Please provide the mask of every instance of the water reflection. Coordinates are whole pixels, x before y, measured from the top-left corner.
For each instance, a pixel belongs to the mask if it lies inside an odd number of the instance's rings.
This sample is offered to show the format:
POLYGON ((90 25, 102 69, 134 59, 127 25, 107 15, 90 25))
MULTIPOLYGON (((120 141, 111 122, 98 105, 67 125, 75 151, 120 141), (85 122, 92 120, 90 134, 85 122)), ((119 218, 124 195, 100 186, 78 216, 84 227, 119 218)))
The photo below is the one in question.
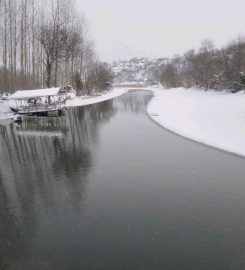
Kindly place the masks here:
POLYGON ((245 203, 244 160, 193 143, 171 134, 150 121, 145 111, 145 107, 152 94, 148 92, 132 92, 114 100, 90 106, 68 110, 65 118, 50 120, 52 122, 26 122, 22 127, 9 124, 0 126, 0 268, 33 270, 54 269, 64 270, 91 269, 132 269, 217 270, 244 269, 245 233, 245 203))
POLYGON ((36 241, 40 240, 40 230, 44 232, 49 221, 54 217, 63 216, 71 221, 71 216, 77 216, 83 209, 83 204, 86 197, 86 187, 90 173, 93 168, 94 157, 93 150, 98 143, 98 128, 109 120, 117 112, 111 100, 97 105, 80 108, 69 109, 64 118, 44 119, 27 119, 22 124, 4 123, 0 124, 0 192, 0 270, 8 265, 9 269, 16 268, 18 264, 25 264, 31 254, 35 253, 34 248, 36 241))
POLYGON ((141 91, 139 96, 139 90, 131 90, 127 95, 123 95, 120 99, 117 105, 119 111, 122 112, 131 112, 137 114, 144 113, 146 109, 147 105, 153 94, 152 91, 141 91))

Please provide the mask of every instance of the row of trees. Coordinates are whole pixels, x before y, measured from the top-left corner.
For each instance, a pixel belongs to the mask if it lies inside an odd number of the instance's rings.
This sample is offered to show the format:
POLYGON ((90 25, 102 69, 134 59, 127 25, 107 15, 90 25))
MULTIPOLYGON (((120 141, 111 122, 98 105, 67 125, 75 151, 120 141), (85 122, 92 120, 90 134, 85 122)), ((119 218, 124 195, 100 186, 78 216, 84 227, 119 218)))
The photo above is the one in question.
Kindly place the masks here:
POLYGON ((206 90, 210 89, 210 88, 219 90, 222 89, 232 89, 235 91, 245 88, 245 39, 239 38, 236 40, 231 42, 221 49, 216 48, 211 40, 203 40, 200 47, 198 50, 191 50, 187 52, 182 56, 177 56, 171 59, 161 67, 156 76, 161 83, 167 88, 183 86, 188 88, 194 86, 200 87, 206 90))
POLYGON ((30 89, 47 87, 70 84, 74 86, 81 91, 90 91, 95 88, 106 88, 107 82, 112 79, 110 71, 107 65, 100 63, 97 58, 93 42, 90 36, 89 28, 86 20, 83 15, 77 12, 73 0, 0 0, 0 51, 1 55, 0 74, 0 91, 13 91, 17 89, 30 89), (104 76, 100 76, 103 72, 104 76))

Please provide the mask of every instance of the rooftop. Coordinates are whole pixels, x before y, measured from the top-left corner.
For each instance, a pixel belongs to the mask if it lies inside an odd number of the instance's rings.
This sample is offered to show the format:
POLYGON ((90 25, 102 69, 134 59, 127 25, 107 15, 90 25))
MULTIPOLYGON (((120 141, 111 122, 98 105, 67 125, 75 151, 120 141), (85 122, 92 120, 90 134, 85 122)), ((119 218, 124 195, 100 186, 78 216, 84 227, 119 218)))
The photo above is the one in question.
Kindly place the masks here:
POLYGON ((49 88, 45 89, 30 90, 26 90, 16 91, 11 97, 11 99, 28 99, 42 97, 54 96, 58 95, 61 89, 62 88, 49 88))

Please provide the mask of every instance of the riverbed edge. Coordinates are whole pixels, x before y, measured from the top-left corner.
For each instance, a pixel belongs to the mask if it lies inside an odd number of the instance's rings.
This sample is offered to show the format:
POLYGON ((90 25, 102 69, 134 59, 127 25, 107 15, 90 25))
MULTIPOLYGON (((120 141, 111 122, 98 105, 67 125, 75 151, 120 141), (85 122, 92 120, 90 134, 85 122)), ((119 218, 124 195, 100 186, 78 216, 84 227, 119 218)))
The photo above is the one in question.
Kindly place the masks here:
POLYGON ((151 88, 146 88, 142 90, 149 90, 153 92, 153 96, 147 105, 146 110, 148 115, 150 119, 161 127, 170 132, 185 139, 186 139, 213 149, 241 158, 245 158, 245 151, 238 151, 230 148, 224 145, 219 145, 216 143, 210 140, 204 140, 201 138, 190 135, 192 134, 187 134, 181 130, 180 131, 177 127, 178 123, 173 123, 173 126, 168 125, 164 120, 164 116, 161 111, 157 109, 159 107, 157 103, 162 103, 162 105, 164 104, 164 100, 163 96, 161 96, 162 91, 168 91, 170 90, 165 90, 158 88, 157 89, 151 88))

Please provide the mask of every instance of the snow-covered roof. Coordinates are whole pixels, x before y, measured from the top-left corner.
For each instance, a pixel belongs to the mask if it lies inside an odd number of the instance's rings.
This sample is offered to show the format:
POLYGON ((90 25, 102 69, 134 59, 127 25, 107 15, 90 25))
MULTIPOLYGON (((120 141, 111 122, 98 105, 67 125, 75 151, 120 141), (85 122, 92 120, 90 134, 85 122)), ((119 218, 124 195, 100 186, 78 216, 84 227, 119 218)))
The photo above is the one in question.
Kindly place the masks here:
POLYGON ((30 90, 26 90, 16 91, 11 97, 11 99, 27 99, 41 97, 54 96, 58 95, 61 88, 48 88, 46 89, 30 90))

